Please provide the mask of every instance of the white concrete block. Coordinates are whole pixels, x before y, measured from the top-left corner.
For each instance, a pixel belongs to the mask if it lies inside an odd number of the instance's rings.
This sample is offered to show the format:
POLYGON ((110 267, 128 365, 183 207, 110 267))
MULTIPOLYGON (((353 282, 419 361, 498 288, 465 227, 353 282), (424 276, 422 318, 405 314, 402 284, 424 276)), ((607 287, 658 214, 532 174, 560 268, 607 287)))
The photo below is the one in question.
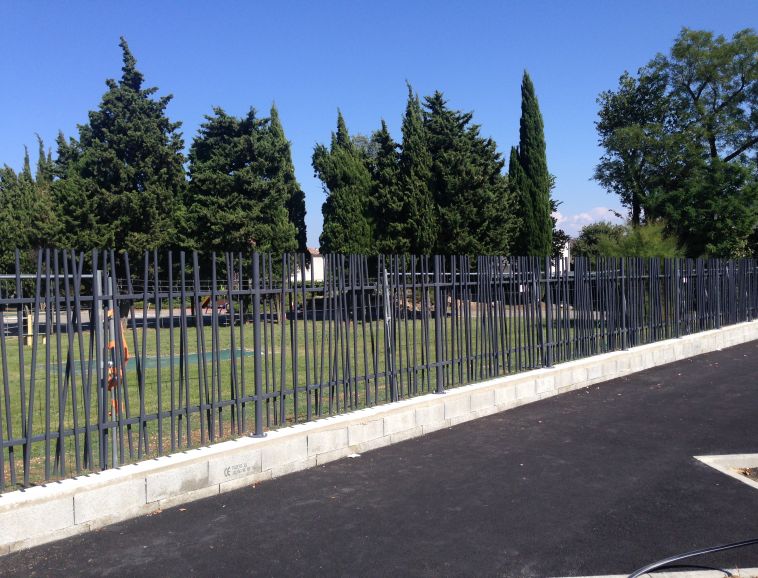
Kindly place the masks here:
POLYGON ((497 406, 493 405, 489 405, 475 411, 471 412, 472 419, 476 419, 482 417, 483 417, 497 413, 501 411, 497 406))
POLYGON ((219 484, 215 484, 180 494, 176 494, 162 499, 158 502, 161 510, 171 508, 179 505, 191 503, 191 502, 213 496, 218 495, 219 491, 219 484))
POLYGON ((368 452, 385 446, 390 445, 390 436, 384 437, 385 436, 371 440, 367 441, 356 446, 351 447, 355 452, 360 454, 368 452))
POLYGON ((188 493, 205 488, 209 485, 208 470, 208 463, 207 459, 199 462, 186 464, 179 464, 156 473, 150 474, 146 477, 146 499, 148 503, 166 499, 171 497, 188 493))
POLYGON ((614 358, 605 360, 601 365, 601 377, 605 379, 611 379, 615 377, 617 373, 617 360, 614 358))
POLYGON ((471 395, 471 399, 470 404, 472 413, 487 409, 493 408, 495 404, 495 395, 494 390, 487 390, 489 391, 473 392, 471 395))
POLYGON ((320 453, 315 456, 317 465, 320 465, 346 457, 348 455, 353 453, 353 451, 350 447, 346 446, 341 448, 333 450, 320 453))
POLYGON ((445 419, 451 419, 460 415, 468 413, 470 410, 470 395, 462 395, 454 393, 449 393, 444 400, 444 411, 445 419))
POLYGON ((335 429, 331 429, 310 433, 309 432, 307 440, 308 446, 308 457, 313 456, 337 449, 348 447, 348 430, 346 426, 335 429))
POLYGON ((274 478, 317 466, 317 462, 315 457, 311 458, 305 459, 280 465, 268 470, 264 470, 260 475, 262 480, 267 479, 274 478), (269 474, 268 478, 264 477, 267 473, 269 474))
POLYGON ((301 434, 296 437, 276 439, 274 443, 265 444, 261 449, 262 471, 272 469, 282 465, 304 460, 308 459, 308 440, 306 435, 301 434))
POLYGON ((552 391, 555 389, 555 377, 551 375, 537 378, 535 384, 536 389, 536 393, 540 394, 552 391))
POLYGON ((517 384, 517 399, 522 399, 534 397, 536 394, 536 385, 534 379, 528 379, 530 380, 525 380, 517 384))
POLYGON ((246 449, 232 453, 211 458, 209 462, 209 484, 221 484, 239 478, 247 477, 262 470, 262 460, 261 449, 257 448, 246 448, 246 449))
POLYGON ((591 381, 595 381, 603 376, 603 369, 601 363, 594 363, 587 368, 587 379, 591 381))
POLYGON ((414 408, 400 412, 393 412, 384 417, 384 435, 391 435, 400 432, 406 431, 412 428, 416 427, 415 414, 414 408))
POLYGON ((423 435, 442 430, 451 427, 450 423, 446 421, 436 423, 422 426, 423 435))
POLYGON ((273 475, 271 469, 264 472, 259 472, 253 475, 243 477, 220 483, 219 486, 219 493, 223 493, 236 490, 241 488, 254 486, 264 481, 272 479, 273 475))
POLYGON ((626 354, 619 357, 616 361, 616 369, 619 374, 625 374, 631 371, 631 359, 630 355, 626 354))
POLYGON ((422 407, 420 407, 415 410, 416 414, 415 420, 417 426, 425 427, 440 424, 445 425, 445 418, 444 405, 440 402, 422 407))
POLYGON ((136 478, 124 482, 79 492, 73 496, 74 503, 75 523, 80 524, 92 521, 102 517, 123 512, 128 512, 136 508, 140 508, 146 504, 146 484, 144 478, 136 478))
POLYGON ((384 434, 384 420, 380 418, 365 422, 348 425, 348 444, 352 446, 380 437, 384 434))
POLYGON ((64 496, 56 499, 27 506, 22 506, 12 510, 0 513, 0 544, 10 544, 49 534, 74 525, 73 496, 64 496))
POLYGON ((517 388, 515 384, 509 384, 496 388, 494 394, 495 394, 494 403, 498 406, 510 403, 516 400, 517 396, 517 388))
POLYGON ((423 426, 416 426, 416 427, 393 434, 390 437, 390 443, 392 444, 401 442, 410 439, 421 436, 423 433, 423 426))
MULTIPOLYGON (((59 529, 53 532, 37 535, 8 545, 9 553, 25 550, 43 544, 67 538, 90 531, 94 527, 89 523, 79 525, 75 525, 59 529)), ((2 563, 0 563, 0 575, 1 573, 2 563)))

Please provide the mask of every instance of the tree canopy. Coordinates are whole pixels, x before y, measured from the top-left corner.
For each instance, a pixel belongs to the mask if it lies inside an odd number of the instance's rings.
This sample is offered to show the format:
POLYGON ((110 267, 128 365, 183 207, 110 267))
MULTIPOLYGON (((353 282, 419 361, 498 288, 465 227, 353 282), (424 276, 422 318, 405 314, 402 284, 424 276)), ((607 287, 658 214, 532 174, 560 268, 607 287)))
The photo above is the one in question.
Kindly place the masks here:
POLYGON ((361 150, 353 145, 342 114, 338 112, 337 131, 332 134, 331 144, 329 148, 321 144, 316 145, 312 159, 313 168, 317 177, 322 181, 327 197, 322 207, 324 222, 319 244, 323 253, 370 254, 374 252, 372 228, 369 216, 369 201, 371 193, 372 181, 365 157, 361 150))
POLYGON ((130 51, 125 39, 121 38, 123 60, 121 80, 106 80, 108 89, 102 98, 98 109, 89 113, 89 122, 79 126, 79 138, 68 143, 60 137, 58 170, 63 182, 57 186, 56 199, 66 225, 65 243, 78 248, 112 247, 135 252, 153 248, 182 245, 177 235, 183 218, 182 209, 186 187, 182 135, 177 131, 182 123, 170 121, 164 112, 172 96, 154 98, 157 88, 143 88, 143 75, 136 69, 136 60, 130 51))
MULTIPOLYGON (((290 206, 297 217, 300 188, 295 179, 289 155, 289 144, 286 140, 275 108, 270 118, 258 118, 255 110, 251 109, 245 117, 239 118, 229 115, 222 109, 217 107, 201 126, 190 150, 188 209, 188 235, 201 250, 257 251, 279 253, 298 250, 298 230, 290 218, 290 206)), ((300 212, 304 218, 304 206, 300 212)), ((304 221, 300 225, 304 232, 304 221)))
POLYGON ((521 113, 518 149, 511 149, 509 169, 511 187, 515 194, 517 211, 522 217, 514 249, 518 254, 532 256, 547 256, 553 254, 552 232, 554 225, 551 215, 552 206, 550 197, 551 179, 547 166, 544 125, 533 83, 526 70, 523 75, 521 87, 521 113))
POLYGON ((595 177, 608 191, 618 195, 623 205, 629 209, 631 222, 636 225, 647 220, 664 220, 689 255, 740 256, 752 252, 749 243, 758 223, 757 147, 758 142, 758 38, 752 30, 739 31, 729 40, 706 31, 689 30, 684 28, 667 55, 659 54, 634 76, 626 72, 620 77, 618 89, 603 92, 598 99, 600 106, 597 130, 605 152, 595 171, 595 177))

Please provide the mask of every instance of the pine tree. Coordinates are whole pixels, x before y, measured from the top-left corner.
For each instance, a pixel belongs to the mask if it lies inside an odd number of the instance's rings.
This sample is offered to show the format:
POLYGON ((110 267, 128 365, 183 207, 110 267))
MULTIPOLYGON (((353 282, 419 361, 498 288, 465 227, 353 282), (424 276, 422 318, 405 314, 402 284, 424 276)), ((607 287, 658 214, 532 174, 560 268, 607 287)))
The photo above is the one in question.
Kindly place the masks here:
POLYGON ((103 95, 99 108, 89 113, 89 123, 79 126, 79 140, 62 148, 59 138, 59 152, 64 158, 59 160, 58 169, 65 168, 62 178, 66 182, 57 187, 56 195, 67 220, 65 238, 73 245, 83 248, 114 246, 119 249, 138 253, 145 249, 182 244, 177 237, 177 223, 182 219, 182 206, 186 183, 184 173, 183 140, 178 130, 181 123, 172 123, 164 113, 172 96, 153 98, 157 88, 142 88, 144 77, 136 68, 136 61, 122 37, 120 43, 123 56, 122 76, 120 80, 107 80, 108 91, 103 95))
POLYGON ((228 115, 220 108, 214 108, 214 116, 207 116, 190 148, 190 180, 188 198, 188 234, 195 246, 204 251, 252 251, 282 253, 297 250, 295 226, 290 222, 286 205, 292 194, 292 187, 285 183, 283 154, 280 130, 272 130, 269 119, 258 118, 253 108, 243 119, 228 115))
POLYGON ((438 234, 437 225, 437 213, 431 189, 431 175, 432 159, 428 146, 428 136, 424 125, 423 114, 419 98, 408 84, 408 97, 402 127, 402 143, 399 164, 399 180, 398 193, 403 199, 405 218, 397 221, 403 225, 399 229, 399 234, 411 253, 422 255, 430 255, 436 246, 438 234))
POLYGON ((312 159, 313 168, 317 176, 321 179, 327 198, 322 207, 324 223, 320 239, 320 248, 322 253, 370 254, 374 248, 371 225, 369 218, 369 203, 371 192, 372 180, 363 155, 352 145, 343 116, 338 112, 337 132, 332 134, 330 149, 321 144, 316 145, 312 159))
POLYGON ((550 194, 550 176, 547 168, 546 151, 543 122, 533 84, 526 70, 523 76, 521 88, 522 99, 521 104, 520 136, 517 159, 523 174, 522 176, 517 169, 515 175, 511 175, 510 182, 516 191, 517 211, 526 217, 522 220, 516 247, 518 253, 531 256, 546 256, 552 254, 552 228, 550 194))
POLYGON ((289 220, 296 229, 297 251, 302 253, 306 252, 307 237, 305 219, 306 212, 305 203, 305 195, 296 179, 294 167, 292 160, 290 143, 286 138, 279 116, 277 108, 273 105, 270 112, 270 131, 275 144, 274 161, 277 165, 277 179, 282 181, 288 192, 286 204, 289 220))

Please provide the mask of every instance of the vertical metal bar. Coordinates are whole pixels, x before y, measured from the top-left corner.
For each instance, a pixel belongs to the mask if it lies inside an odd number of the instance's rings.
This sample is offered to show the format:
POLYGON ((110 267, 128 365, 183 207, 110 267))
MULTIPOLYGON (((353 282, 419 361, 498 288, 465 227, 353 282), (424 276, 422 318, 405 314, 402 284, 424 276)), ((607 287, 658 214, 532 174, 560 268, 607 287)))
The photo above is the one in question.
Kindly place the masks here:
MULTIPOLYGON (((158 252, 154 248, 153 253, 153 295, 155 310, 155 323, 156 371, 157 405, 157 432, 158 438, 157 443, 158 455, 162 455, 164 442, 163 435, 163 405, 162 392, 163 388, 161 368, 161 328, 162 302, 159 277, 159 271, 158 252)), ((145 433, 147 433, 146 428, 145 424, 145 433)), ((168 358, 171 359, 171 353, 168 358)))
POLYGON ((545 297, 546 319, 546 326, 545 361, 546 367, 552 367, 553 363, 553 340, 552 297, 551 281, 552 281, 551 261, 550 257, 545 257, 545 297))
MULTIPOLYGON (((24 452, 24 486, 29 487, 29 477, 31 466, 31 457, 33 448, 32 439, 34 435, 33 423, 34 411, 34 405, 36 389, 36 371, 39 333, 39 318, 41 294, 41 278, 43 258, 43 253, 41 250, 38 254, 35 282, 34 307, 32 331, 32 348, 30 378, 30 385, 28 405, 24 452)), ((17 271, 19 270, 17 261, 17 271)), ((21 345, 19 349, 24 349, 21 345)))
MULTIPOLYGON (((181 300, 180 323, 180 378, 179 405, 182 406, 182 397, 184 397, 184 412, 185 424, 181 423, 182 414, 180 414, 178 422, 178 444, 180 448, 182 444, 181 436, 183 424, 186 431, 186 446, 191 446, 192 442, 191 433, 191 417, 190 412, 191 406, 188 361, 188 326, 186 308, 187 301, 186 280, 186 256, 184 251, 180 251, 180 275, 181 283, 180 292, 181 300)), ((197 310, 195 310, 196 322, 197 328, 197 310)), ((195 303, 194 297, 191 297, 195 303)))
POLYGON ((254 340, 254 363, 255 405, 255 437, 263 437, 263 399, 262 376, 262 365, 260 323, 260 298, 261 294, 260 275, 260 256, 257 252, 252 255, 253 297, 253 318, 254 340))
POLYGON ((280 367, 279 390, 280 423, 286 424, 286 368, 287 362, 286 339, 285 333, 287 325, 286 320, 286 306, 288 290, 287 286, 288 282, 287 276, 288 270, 288 256, 286 253, 282 255, 281 262, 282 274, 281 285, 279 293, 280 297, 279 302, 279 315, 278 322, 280 333, 280 367))
POLYGON ((175 359, 174 355, 175 351, 174 324, 174 302, 175 298, 173 284, 173 251, 168 251, 167 278, 168 276, 168 313, 169 335, 169 347, 170 355, 169 359, 170 373, 170 444, 171 452, 174 453, 177 448, 177 432, 176 430, 177 408, 175 372, 175 359))
MULTIPOLYGON (((207 377, 205 365, 204 317, 201 306, 200 299, 200 285, 198 256, 197 251, 193 251, 193 277, 194 283, 193 292, 197 348, 198 396, 199 401, 200 429, 200 445, 206 444, 206 422, 210 426, 212 415, 212 411, 210 407, 210 397, 207 384, 207 377)), ((215 252, 212 257, 215 261, 215 252)))
POLYGON ((31 432, 28 428, 26 409, 26 405, 25 358, 24 349, 26 341, 24 330, 26 320, 24 315, 23 294, 23 286, 21 279, 20 252, 17 248, 15 251, 15 273, 16 295, 19 300, 19 304, 17 308, 18 332, 19 383, 20 393, 21 417, 21 430, 24 443, 22 450, 24 477, 24 486, 27 487, 29 483, 28 469, 27 465, 30 461, 31 441, 31 432))
MULTIPOLYGON (((15 446, 13 444, 13 418, 11 408, 11 398, 7 351, 6 350, 6 331, 3 312, 0 310, 0 354, 2 366, 2 374, 4 397, 5 417, 7 432, 7 436, 10 443, 8 450, 8 454, 10 481, 12 485, 16 484, 15 446)), ((4 460, 5 452, 3 438, 2 412, 0 412, 0 491, 2 491, 5 485, 5 464, 4 460)), ((20 328, 22 324, 22 319, 17 316, 17 322, 20 328)), ((23 348, 23 342, 19 339, 18 347, 23 348)), ((23 389, 24 385, 22 381, 18 386, 23 389)))
POLYGON ((80 333, 79 320, 75 310, 72 310, 71 295, 71 288, 75 287, 76 281, 71 282, 71 278, 75 276, 75 270, 69 271, 69 253, 64 249, 62 258, 63 262, 64 290, 67 318, 66 328, 68 348, 67 361, 67 372, 70 376, 72 407, 72 418, 76 472, 81 473, 80 437, 78 433, 79 427, 79 411, 77 395, 76 368, 73 356, 75 348, 74 334, 75 330, 80 333))
POLYGON ((45 431, 44 436, 45 458, 45 479, 49 481, 51 473, 50 469, 51 429, 51 382, 50 367, 52 363, 51 346, 51 291, 50 250, 45 248, 45 335, 44 339, 45 343, 45 431))
MULTIPOLYGON (((233 286, 234 280, 234 260, 233 253, 226 252, 224 256, 225 265, 227 276, 227 314, 229 318, 230 336, 230 369, 231 373, 230 378, 230 400, 234 402, 231 406, 231 420, 230 424, 231 432, 241 436, 243 429, 243 425, 240 420, 242 409, 242 402, 239 393, 237 373, 237 354, 235 334, 235 315, 233 286)), ((244 348, 240 353, 241 364, 244 366, 244 348)))
POLYGON ((443 336, 442 321, 443 308, 442 304, 441 285, 440 270, 441 272, 441 259, 440 255, 434 255, 434 285, 435 307, 435 365, 436 389, 435 393, 440 394, 444 393, 444 361, 442 341, 443 336))

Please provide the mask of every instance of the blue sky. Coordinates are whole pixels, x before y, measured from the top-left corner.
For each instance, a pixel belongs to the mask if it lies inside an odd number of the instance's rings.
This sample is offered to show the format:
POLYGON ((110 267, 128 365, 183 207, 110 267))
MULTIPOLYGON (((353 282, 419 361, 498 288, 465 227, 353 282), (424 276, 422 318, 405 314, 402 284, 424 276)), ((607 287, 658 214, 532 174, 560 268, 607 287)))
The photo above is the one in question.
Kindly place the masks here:
POLYGON ((384 117, 397 140, 406 97, 406 79, 422 96, 441 89, 452 107, 474 112, 474 119, 505 155, 518 138, 521 75, 527 68, 535 84, 545 123, 549 170, 557 177, 556 191, 563 226, 572 234, 584 223, 611 215, 607 209, 621 210, 617 200, 590 179, 601 153, 594 127, 599 92, 614 87, 623 70, 635 71, 659 52, 666 52, 683 26, 710 30, 729 37, 738 30, 758 25, 758 0, 556 1, 330 1, 318 2, 188 1, 70 1, 0 0, 0 163, 20 169, 25 143, 36 155, 36 132, 51 146, 58 131, 76 136, 76 124, 86 122, 88 111, 96 108, 105 89, 104 79, 120 77, 119 35, 125 35, 149 86, 157 86, 160 94, 174 94, 167 114, 180 122, 187 147, 214 105, 241 116, 252 106, 265 113, 275 100, 292 149, 298 179, 306 193, 308 242, 317 247, 324 193, 309 163, 314 144, 328 141, 340 107, 351 133, 370 134, 384 117))

